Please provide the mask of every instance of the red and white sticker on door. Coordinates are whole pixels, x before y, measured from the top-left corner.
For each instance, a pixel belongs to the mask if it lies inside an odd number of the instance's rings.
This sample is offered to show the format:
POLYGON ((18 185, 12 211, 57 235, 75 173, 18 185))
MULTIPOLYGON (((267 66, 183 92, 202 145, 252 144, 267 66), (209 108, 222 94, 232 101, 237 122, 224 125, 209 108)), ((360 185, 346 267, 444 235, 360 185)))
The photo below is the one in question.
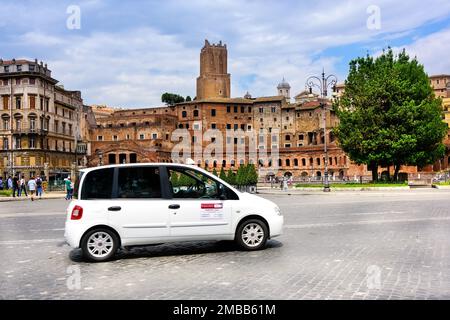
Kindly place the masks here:
POLYGON ((201 203, 201 209, 207 209, 205 210, 212 209, 221 209, 223 208, 223 204, 221 203, 201 203))

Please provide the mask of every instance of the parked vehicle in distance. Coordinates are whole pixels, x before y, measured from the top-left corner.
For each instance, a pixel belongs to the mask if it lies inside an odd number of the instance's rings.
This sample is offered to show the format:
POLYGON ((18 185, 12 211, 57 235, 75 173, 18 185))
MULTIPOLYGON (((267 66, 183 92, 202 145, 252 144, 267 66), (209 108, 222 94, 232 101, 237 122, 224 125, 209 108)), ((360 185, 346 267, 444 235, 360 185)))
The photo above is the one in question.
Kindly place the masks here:
POLYGON ((170 242, 212 240, 235 240, 244 250, 256 250, 264 248, 268 239, 282 235, 283 217, 278 206, 270 201, 248 193, 242 193, 214 175, 194 165, 159 163, 131 164, 103 166, 82 170, 75 185, 74 198, 68 207, 65 228, 65 239, 72 248, 81 248, 84 256, 90 261, 105 261, 111 259, 120 247, 143 246, 170 242))

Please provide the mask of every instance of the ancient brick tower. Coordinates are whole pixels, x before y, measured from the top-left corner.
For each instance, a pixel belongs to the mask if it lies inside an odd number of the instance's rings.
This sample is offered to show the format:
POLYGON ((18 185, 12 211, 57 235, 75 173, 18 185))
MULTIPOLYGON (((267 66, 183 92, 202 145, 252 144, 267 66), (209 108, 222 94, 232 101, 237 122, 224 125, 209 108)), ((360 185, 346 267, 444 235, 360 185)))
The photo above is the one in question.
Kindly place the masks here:
POLYGON ((220 41, 219 44, 211 44, 205 39, 205 44, 200 53, 200 75, 197 79, 197 100, 212 98, 230 98, 230 74, 227 73, 227 46, 220 41))

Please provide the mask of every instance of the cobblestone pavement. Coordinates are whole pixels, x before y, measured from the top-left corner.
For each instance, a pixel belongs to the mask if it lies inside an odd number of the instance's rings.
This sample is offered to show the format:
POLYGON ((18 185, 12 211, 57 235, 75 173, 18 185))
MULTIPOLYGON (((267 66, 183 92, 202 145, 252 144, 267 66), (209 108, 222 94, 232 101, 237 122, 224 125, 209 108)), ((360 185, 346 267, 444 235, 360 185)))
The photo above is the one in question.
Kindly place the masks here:
POLYGON ((0 299, 258 299, 450 299, 450 192, 442 190, 414 190, 400 192, 354 192, 323 194, 319 193, 292 195, 263 195, 279 204, 285 216, 285 230, 283 236, 269 241, 267 250, 255 252, 240 252, 230 242, 199 242, 164 245, 133 249, 129 252, 120 252, 115 261, 97 264, 82 261, 79 250, 72 250, 63 243, 64 211, 67 204, 64 200, 44 200, 36 202, 10 202, 0 204, 0 299), (79 273, 81 277, 78 283, 75 276, 79 273))

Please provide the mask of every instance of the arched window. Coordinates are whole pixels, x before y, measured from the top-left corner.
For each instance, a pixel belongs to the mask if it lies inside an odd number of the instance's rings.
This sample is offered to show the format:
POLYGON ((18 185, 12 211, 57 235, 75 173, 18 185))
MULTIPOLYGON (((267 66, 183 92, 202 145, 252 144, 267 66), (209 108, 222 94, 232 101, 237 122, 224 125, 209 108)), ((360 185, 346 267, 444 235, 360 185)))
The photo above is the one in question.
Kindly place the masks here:
POLYGON ((185 118, 187 117, 187 112, 186 111, 182 111, 182 117, 185 118))
POLYGON ((290 135, 286 135, 285 138, 286 141, 290 141, 290 135))
POLYGON ((303 158, 302 161, 302 166, 306 166, 306 159, 303 158))
POLYGON ((286 162, 286 166, 290 166, 290 159, 286 159, 285 162, 286 162))
POLYGON ((299 163, 298 159, 296 157, 294 160, 294 166, 297 167, 298 167, 299 163))
POLYGON ((319 157, 318 159, 317 157, 316 161, 317 165, 320 165, 321 162, 319 157))
POLYGON ((282 160, 280 159, 278 159, 278 166, 281 167, 282 165, 282 160))
POLYGON ((216 168, 217 168, 217 162, 215 159, 213 162, 213 167, 216 168))

